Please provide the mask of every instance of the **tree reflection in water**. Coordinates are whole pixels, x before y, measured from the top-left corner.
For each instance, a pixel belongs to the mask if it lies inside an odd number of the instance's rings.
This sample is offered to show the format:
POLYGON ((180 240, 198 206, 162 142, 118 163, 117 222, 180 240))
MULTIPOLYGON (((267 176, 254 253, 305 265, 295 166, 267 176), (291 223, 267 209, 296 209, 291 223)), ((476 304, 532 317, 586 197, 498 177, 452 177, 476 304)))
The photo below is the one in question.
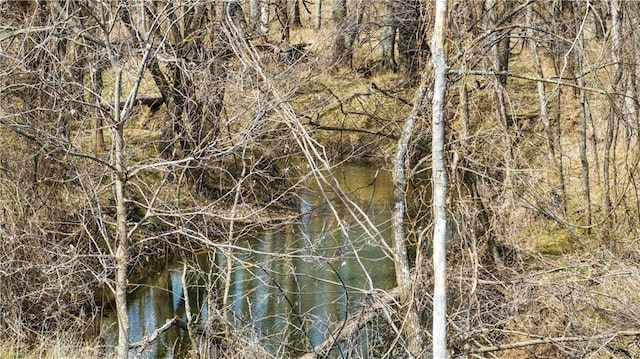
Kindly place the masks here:
MULTIPOLYGON (((218 250, 213 257, 204 252, 188 262, 201 273, 208 273, 212 264, 214 274, 218 270, 223 274, 227 259, 232 261, 231 283, 228 302, 230 309, 227 319, 233 328, 239 329, 272 353, 280 355, 294 355, 303 352, 324 341, 335 323, 345 319, 345 314, 355 310, 361 305, 371 277, 375 289, 391 289, 395 284, 393 264, 380 247, 373 244, 359 226, 347 222, 346 235, 326 205, 326 197, 311 188, 300 194, 299 212, 305 213, 298 224, 285 226, 276 231, 259 233, 253 238, 242 238, 236 244, 246 250, 235 249, 231 258, 218 250)), ((182 280, 183 260, 175 257, 159 270, 151 270, 148 275, 129 296, 129 309, 132 343, 140 340, 176 315, 186 320, 182 280)), ((389 173, 360 166, 342 166, 337 174, 342 185, 357 202, 364 207, 385 238, 389 238, 389 223, 392 192, 389 173)), ((143 351, 143 358, 171 358, 183 356, 190 343, 184 330, 173 327, 143 351)), ((205 275, 190 275, 188 295, 193 318, 203 325, 208 314, 205 275)), ((115 343, 116 333, 115 314, 109 312, 106 321, 113 324, 103 335, 108 344, 115 343)), ((223 296, 223 285, 217 285, 216 296, 223 296)), ((344 208, 336 207, 341 215, 344 208)))

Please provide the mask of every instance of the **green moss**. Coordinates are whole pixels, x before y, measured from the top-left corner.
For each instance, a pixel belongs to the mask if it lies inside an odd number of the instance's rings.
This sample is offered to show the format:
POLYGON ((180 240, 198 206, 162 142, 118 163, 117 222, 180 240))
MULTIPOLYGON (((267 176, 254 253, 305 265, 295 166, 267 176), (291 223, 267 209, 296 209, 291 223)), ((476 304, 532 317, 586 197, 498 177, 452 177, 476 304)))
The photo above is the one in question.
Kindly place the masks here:
POLYGON ((536 251, 543 254, 552 255, 557 255, 566 254, 574 251, 576 245, 575 240, 568 231, 556 225, 549 226, 538 226, 529 229, 529 235, 536 251))

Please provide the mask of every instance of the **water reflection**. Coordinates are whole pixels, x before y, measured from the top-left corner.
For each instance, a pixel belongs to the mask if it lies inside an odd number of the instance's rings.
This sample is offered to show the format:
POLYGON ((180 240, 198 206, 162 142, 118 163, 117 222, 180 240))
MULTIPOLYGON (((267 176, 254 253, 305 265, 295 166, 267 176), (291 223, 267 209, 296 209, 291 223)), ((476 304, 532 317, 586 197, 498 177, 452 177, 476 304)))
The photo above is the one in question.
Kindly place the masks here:
MULTIPOLYGON (((204 273, 224 273, 228 260, 231 267, 228 304, 230 308, 228 319, 235 328, 242 328, 265 348, 276 355, 293 355, 303 352, 324 341, 335 323, 344 319, 349 312, 356 310, 363 300, 363 291, 369 290, 372 283, 375 288, 388 289, 395 285, 393 263, 360 227, 347 221, 341 229, 326 202, 328 198, 312 188, 300 193, 300 212, 305 213, 299 224, 284 227, 277 231, 259 233, 255 238, 243 238, 237 245, 246 249, 229 252, 203 253, 188 264, 204 273)), ((159 268, 151 268, 149 274, 129 296, 129 311, 132 342, 138 341, 176 315, 186 319, 182 281, 183 268, 182 259, 176 259, 159 268)), ((390 238, 390 208, 392 201, 392 190, 389 172, 360 166, 342 166, 335 175, 352 198, 361 205, 386 238, 390 238)), ((143 352, 144 358, 172 358, 182 356, 188 341, 183 331, 174 327, 169 330, 143 352)), ((208 314, 204 276, 189 279, 188 299, 192 313, 203 324, 208 314)), ((114 343, 117 333, 115 314, 111 313, 105 322, 111 325, 103 334, 108 343, 114 343)), ((220 306, 224 286, 218 283, 215 292, 220 306)), ((338 207, 338 214, 345 215, 345 208, 338 207)))

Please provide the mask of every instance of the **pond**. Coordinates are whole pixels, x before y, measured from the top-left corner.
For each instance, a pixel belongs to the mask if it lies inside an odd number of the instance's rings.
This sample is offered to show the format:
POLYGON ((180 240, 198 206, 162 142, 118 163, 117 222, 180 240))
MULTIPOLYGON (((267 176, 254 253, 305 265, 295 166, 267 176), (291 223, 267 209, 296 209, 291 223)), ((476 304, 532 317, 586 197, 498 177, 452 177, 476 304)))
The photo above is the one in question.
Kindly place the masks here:
MULTIPOLYGON (((311 186, 299 194, 299 211, 304 214, 298 223, 284 226, 275 230, 262 232, 248 238, 239 238, 232 249, 211 251, 189 258, 175 258, 149 267, 148 275, 140 281, 128 297, 131 342, 139 341, 176 315, 186 320, 185 293, 192 318, 202 323, 206 321, 211 303, 217 303, 217 308, 228 307, 226 318, 237 329, 276 356, 296 356, 326 340, 334 325, 361 306, 367 292, 373 289, 389 289, 395 287, 395 275, 393 262, 380 244, 347 214, 348 209, 328 191, 321 191, 311 186), (185 292, 183 284, 187 282, 189 289, 185 292)), ((387 242, 391 236, 390 222, 393 193, 390 172, 369 166, 344 165, 335 170, 334 174, 349 198, 358 203, 387 242)), ((176 358, 184 356, 187 340, 185 331, 174 327, 164 333, 141 353, 132 350, 131 357, 154 358, 176 358)), ((102 337, 108 345, 114 345, 118 334, 115 313, 107 311, 102 322, 102 337)))

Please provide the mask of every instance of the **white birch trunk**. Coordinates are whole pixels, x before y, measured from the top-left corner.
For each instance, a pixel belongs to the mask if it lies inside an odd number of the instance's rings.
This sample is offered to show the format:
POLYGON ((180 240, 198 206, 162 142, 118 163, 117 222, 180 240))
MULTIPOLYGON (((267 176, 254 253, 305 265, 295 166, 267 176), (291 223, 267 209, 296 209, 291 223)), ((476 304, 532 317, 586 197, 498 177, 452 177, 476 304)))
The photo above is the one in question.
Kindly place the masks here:
POLYGON ((432 124, 433 128, 432 137, 433 214, 434 220, 433 245, 434 283, 433 304, 433 359, 447 358, 447 303, 446 280, 446 242, 448 221, 447 217, 447 176, 445 164, 445 130, 444 101, 447 88, 447 66, 444 45, 447 9, 447 0, 438 0, 436 4, 435 21, 431 47, 433 52, 434 82, 434 88, 432 106, 432 124))

